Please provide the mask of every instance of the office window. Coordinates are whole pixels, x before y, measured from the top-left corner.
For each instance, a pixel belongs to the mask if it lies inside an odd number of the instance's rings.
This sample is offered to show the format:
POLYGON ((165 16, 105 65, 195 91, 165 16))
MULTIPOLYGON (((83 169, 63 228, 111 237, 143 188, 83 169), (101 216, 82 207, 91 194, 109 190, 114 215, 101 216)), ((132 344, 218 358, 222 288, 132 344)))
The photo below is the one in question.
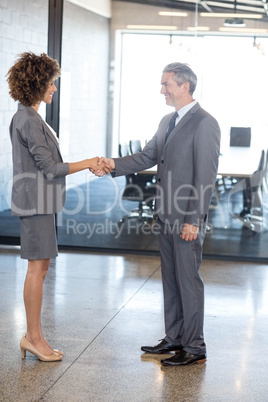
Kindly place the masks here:
POLYGON ((123 33, 122 38, 122 62, 118 61, 118 68, 121 68, 120 85, 120 101, 119 125, 119 143, 138 137, 144 141, 150 139, 157 129, 161 116, 172 111, 170 107, 166 106, 164 98, 160 93, 160 82, 162 70, 165 65, 174 61, 178 61, 188 63, 196 73, 198 78, 198 84, 194 96, 206 110, 216 117, 220 124, 222 131, 222 145, 229 144, 230 126, 251 126, 253 145, 263 141, 267 143, 267 138, 264 133, 268 124, 268 117, 266 111, 266 101, 268 90, 268 82, 262 77, 268 66, 268 39, 264 38, 255 40, 251 37, 191 36, 161 35, 131 34, 123 33))
MULTIPOLYGON (((220 159, 225 158, 229 150, 231 127, 251 127, 251 143, 243 162, 245 167, 252 166, 252 174, 258 169, 262 148, 265 153, 268 147, 266 101, 268 93, 268 84, 264 77, 268 62, 268 38, 208 36, 194 36, 121 33, 121 56, 116 65, 121 77, 117 82, 120 87, 116 104, 120 105, 119 113, 115 115, 116 126, 119 132, 118 141, 122 143, 134 139, 139 139, 145 144, 156 132, 161 117, 171 112, 172 108, 166 106, 164 96, 160 94, 160 81, 163 67, 167 64, 176 61, 188 63, 198 76, 198 83, 194 98, 198 100, 202 107, 216 117, 220 125, 222 133, 221 151, 223 155, 220 159)), ((268 220, 267 201, 267 186, 263 186, 259 179, 260 173, 256 173, 251 179, 252 185, 243 176, 235 177, 218 177, 216 189, 210 208, 208 229, 204 249, 206 255, 237 258, 256 258, 267 260, 268 254, 266 245, 268 240, 267 227, 268 220), (244 191, 249 185, 252 207, 248 215, 244 191)), ((148 241, 149 246, 153 251, 154 243, 148 241)), ((141 237, 140 249, 144 248, 141 237)))

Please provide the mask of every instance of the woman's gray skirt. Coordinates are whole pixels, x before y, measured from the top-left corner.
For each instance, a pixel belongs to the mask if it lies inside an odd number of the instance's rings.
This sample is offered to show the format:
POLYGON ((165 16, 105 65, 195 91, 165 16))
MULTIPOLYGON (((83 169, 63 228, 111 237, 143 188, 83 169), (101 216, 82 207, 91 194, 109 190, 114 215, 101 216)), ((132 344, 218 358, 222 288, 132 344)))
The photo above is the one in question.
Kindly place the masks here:
POLYGON ((20 218, 21 226, 21 258, 31 260, 38 260, 42 259, 55 258, 58 254, 57 242, 56 238, 55 217, 54 213, 51 215, 38 215, 23 217, 20 218))

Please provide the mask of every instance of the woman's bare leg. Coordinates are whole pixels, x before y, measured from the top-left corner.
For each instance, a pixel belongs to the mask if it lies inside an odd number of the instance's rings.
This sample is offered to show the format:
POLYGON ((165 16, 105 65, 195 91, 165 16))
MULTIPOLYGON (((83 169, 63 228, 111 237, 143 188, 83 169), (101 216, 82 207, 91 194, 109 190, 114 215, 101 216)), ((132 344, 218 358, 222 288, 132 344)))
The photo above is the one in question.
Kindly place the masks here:
POLYGON ((42 338, 44 342, 49 348, 51 351, 51 353, 63 354, 64 353, 58 350, 53 349, 49 344, 47 340, 45 338, 42 332, 41 325, 41 321, 40 323, 40 333, 42 338))
POLYGON ((26 337, 39 352, 45 355, 51 355, 53 352, 49 345, 44 340, 42 335, 41 324, 41 312, 43 296, 43 284, 49 267, 50 259, 46 259, 42 260, 28 260, 28 270, 26 276, 24 287, 24 301, 26 313, 27 325, 27 333, 26 337))

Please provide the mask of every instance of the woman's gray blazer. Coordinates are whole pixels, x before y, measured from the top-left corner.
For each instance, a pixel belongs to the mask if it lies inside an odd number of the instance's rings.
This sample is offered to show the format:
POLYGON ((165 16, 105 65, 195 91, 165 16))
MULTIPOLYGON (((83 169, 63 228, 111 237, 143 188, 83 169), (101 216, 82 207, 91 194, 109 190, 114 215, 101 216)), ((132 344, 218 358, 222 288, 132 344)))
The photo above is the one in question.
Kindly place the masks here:
POLYGON ((28 216, 44 214, 52 214, 60 212, 63 207, 65 200, 65 177, 69 171, 69 163, 63 163, 57 140, 49 128, 38 113, 30 106, 24 106, 18 103, 18 109, 13 118, 10 125, 10 134, 12 145, 13 169, 13 181, 11 211, 12 215, 23 216, 28 216))

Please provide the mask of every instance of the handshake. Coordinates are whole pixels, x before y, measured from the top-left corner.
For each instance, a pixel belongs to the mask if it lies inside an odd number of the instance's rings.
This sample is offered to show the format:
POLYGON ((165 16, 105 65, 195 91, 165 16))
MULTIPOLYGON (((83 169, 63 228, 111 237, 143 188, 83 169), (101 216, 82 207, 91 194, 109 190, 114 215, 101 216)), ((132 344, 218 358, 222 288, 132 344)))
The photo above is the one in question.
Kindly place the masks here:
POLYGON ((96 176, 101 177, 109 173, 114 169, 115 169, 115 164, 113 159, 109 159, 104 157, 98 158, 100 157, 95 157, 90 160, 90 165, 89 170, 96 176))

